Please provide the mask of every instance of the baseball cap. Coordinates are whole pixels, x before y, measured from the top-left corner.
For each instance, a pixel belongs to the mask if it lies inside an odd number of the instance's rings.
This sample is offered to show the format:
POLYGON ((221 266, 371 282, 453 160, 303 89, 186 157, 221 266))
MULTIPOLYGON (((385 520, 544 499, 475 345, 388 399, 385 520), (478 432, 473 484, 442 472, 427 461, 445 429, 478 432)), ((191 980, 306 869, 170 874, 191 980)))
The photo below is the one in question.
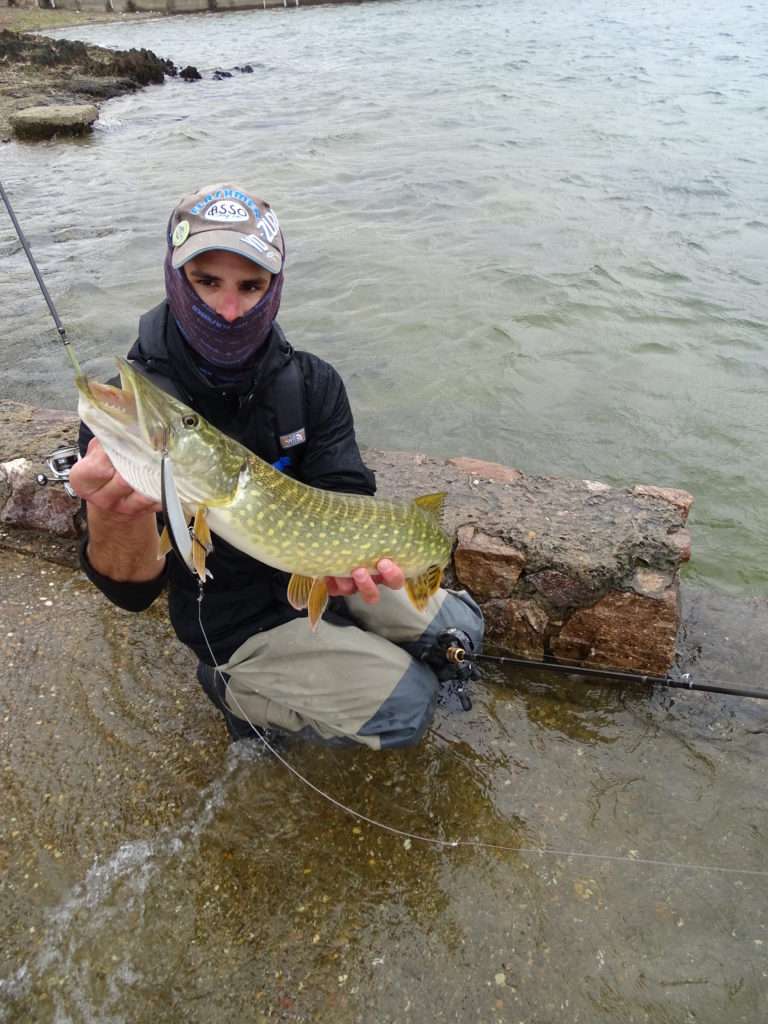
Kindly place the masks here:
POLYGON ((200 188, 182 197, 172 213, 169 228, 172 251, 171 265, 176 269, 204 252, 221 249, 241 255, 274 274, 281 272, 284 256, 284 241, 277 216, 268 203, 235 186, 227 184, 215 184, 200 188))

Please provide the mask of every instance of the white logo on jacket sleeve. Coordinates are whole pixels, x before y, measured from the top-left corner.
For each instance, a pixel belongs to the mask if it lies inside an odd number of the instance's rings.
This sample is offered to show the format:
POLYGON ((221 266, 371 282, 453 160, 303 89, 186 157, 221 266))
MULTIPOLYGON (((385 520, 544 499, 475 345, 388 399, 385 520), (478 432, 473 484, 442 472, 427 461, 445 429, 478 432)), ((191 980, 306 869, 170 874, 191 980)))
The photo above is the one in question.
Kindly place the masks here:
POLYGON ((249 214, 246 208, 238 202, 230 200, 220 200, 214 202, 207 207, 203 215, 205 219, 220 222, 241 222, 249 220, 249 214))

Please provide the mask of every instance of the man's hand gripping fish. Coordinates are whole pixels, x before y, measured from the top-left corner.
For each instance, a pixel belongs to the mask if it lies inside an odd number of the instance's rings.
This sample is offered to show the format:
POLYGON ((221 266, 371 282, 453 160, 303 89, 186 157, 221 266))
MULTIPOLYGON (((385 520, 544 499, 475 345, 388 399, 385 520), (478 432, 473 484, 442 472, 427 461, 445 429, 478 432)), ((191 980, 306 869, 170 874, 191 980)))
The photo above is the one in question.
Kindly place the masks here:
POLYGON ((163 554, 174 544, 201 580, 206 578, 205 558, 211 549, 211 530, 249 556, 289 574, 288 601, 297 609, 307 608, 311 627, 315 630, 328 602, 325 576, 349 577, 355 568, 364 567, 374 573, 381 558, 393 559, 406 574, 406 590, 414 606, 421 611, 440 585, 443 569, 450 559, 453 541, 440 526, 444 493, 429 494, 407 504, 316 489, 286 476, 207 422, 204 418, 120 359, 121 389, 78 376, 79 414, 101 443, 119 474, 137 491, 166 508, 163 554), (174 490, 184 512, 181 529, 173 527, 174 490), (192 516, 191 545, 186 524, 192 516))

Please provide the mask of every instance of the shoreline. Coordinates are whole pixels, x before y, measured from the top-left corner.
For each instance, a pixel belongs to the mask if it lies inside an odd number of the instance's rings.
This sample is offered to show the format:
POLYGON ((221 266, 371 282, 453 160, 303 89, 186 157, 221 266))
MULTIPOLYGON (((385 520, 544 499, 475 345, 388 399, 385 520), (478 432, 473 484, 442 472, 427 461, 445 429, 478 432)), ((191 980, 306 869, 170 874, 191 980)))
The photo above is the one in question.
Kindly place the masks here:
POLYGON ((167 74, 176 74, 174 64, 147 50, 118 51, 70 40, 59 40, 45 35, 46 29, 129 20, 142 21, 156 19, 157 15, 65 11, 3 7, 0 11, 0 142, 9 143, 14 136, 11 117, 25 108, 53 105, 93 104, 97 107, 105 100, 139 89, 149 84, 161 84, 167 74))

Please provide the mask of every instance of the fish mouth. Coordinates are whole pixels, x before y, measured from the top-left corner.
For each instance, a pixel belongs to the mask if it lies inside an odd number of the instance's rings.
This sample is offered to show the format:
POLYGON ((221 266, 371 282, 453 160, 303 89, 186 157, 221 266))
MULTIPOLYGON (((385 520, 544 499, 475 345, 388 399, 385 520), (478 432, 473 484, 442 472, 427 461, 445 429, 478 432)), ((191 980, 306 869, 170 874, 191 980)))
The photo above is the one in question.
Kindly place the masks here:
MULTIPOLYGON (((125 425, 135 424, 138 419, 138 414, 135 396, 130 386, 121 388, 89 379, 86 384, 89 395, 94 403, 101 411, 118 420, 125 425)), ((123 384, 129 384, 125 380, 123 384)))

